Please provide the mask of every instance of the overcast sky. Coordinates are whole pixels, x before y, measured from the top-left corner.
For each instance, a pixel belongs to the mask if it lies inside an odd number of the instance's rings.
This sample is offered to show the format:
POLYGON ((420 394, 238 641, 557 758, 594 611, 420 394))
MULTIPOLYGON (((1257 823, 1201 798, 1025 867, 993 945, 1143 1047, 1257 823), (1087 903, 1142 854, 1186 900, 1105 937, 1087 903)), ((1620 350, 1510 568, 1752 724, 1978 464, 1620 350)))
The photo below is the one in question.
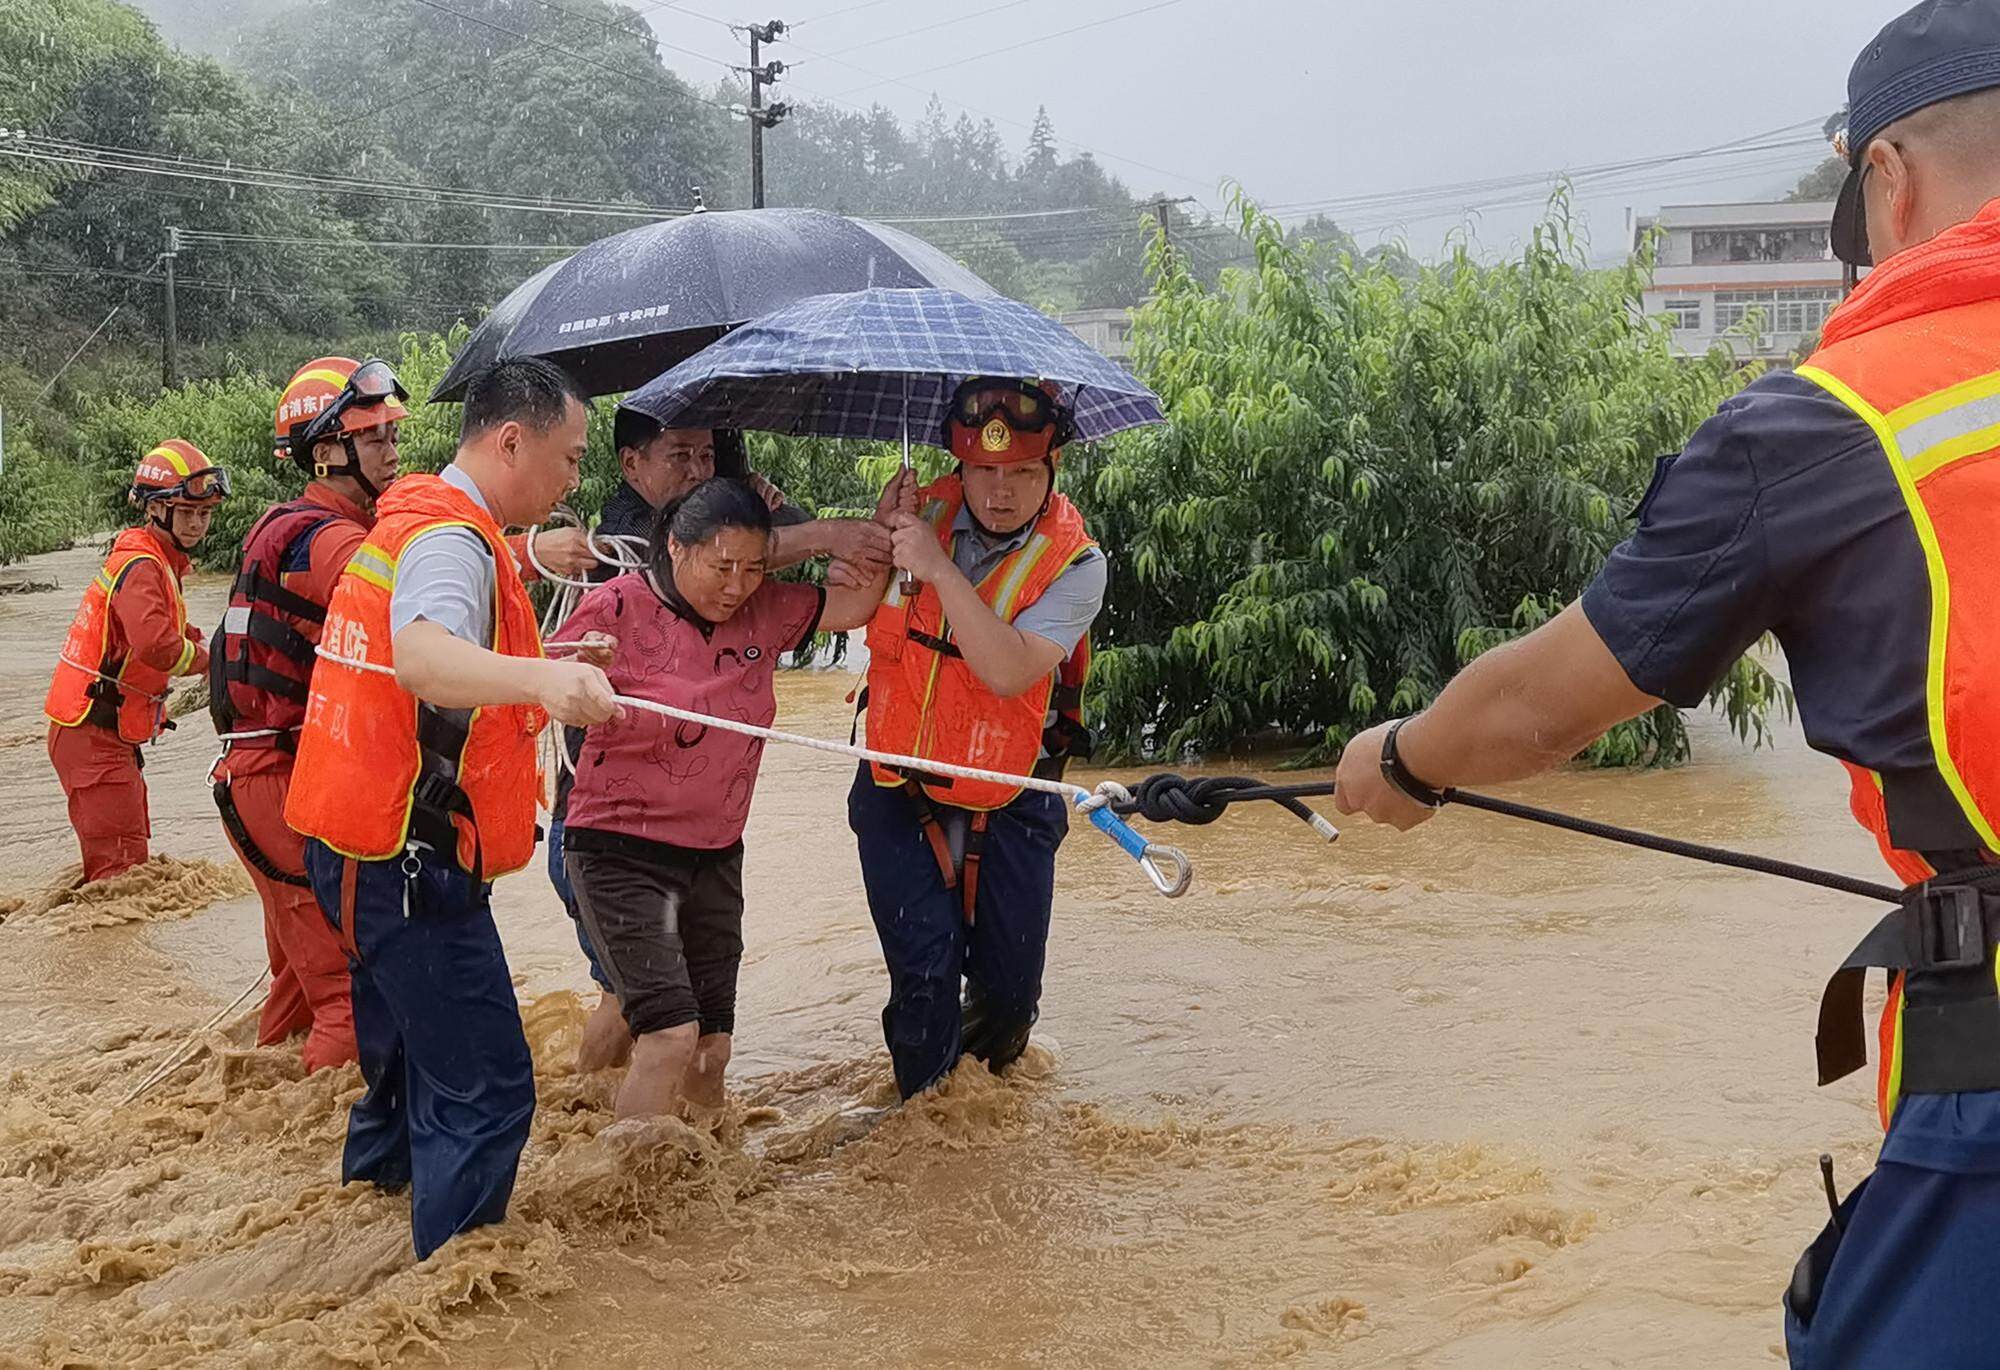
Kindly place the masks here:
MULTIPOLYGON (((636 0, 663 41, 727 59, 733 39, 713 19, 784 18, 799 28, 770 54, 798 65, 778 95, 884 104, 914 122, 930 93, 992 116, 1016 157, 1038 104, 1045 104, 1069 153, 1086 146, 1136 190, 1187 194, 1218 207, 1223 179, 1234 178, 1265 204, 1308 207, 1321 201, 1683 153, 1788 128, 1765 142, 1812 139, 1799 146, 1643 169, 1578 187, 1596 257, 1621 251, 1627 206, 1647 213, 1660 204, 1778 197, 1826 153, 1818 124, 1844 101, 1846 71, 1860 48, 1897 11, 1875 0, 1676 0, 1673 4, 1605 0, 1161 0, 1127 0, 849 0, 760 0, 769 13, 733 13, 726 0, 675 0, 675 8, 636 0)), ((1367 241, 1396 236, 1426 254, 1466 218, 1465 200, 1524 198, 1515 190, 1449 195, 1450 206, 1333 207, 1367 241)), ((1516 205, 1480 209, 1472 226, 1481 247, 1502 251, 1521 236, 1536 210, 1516 205)), ((668 64, 704 86, 721 74, 717 63, 667 50, 668 64)))

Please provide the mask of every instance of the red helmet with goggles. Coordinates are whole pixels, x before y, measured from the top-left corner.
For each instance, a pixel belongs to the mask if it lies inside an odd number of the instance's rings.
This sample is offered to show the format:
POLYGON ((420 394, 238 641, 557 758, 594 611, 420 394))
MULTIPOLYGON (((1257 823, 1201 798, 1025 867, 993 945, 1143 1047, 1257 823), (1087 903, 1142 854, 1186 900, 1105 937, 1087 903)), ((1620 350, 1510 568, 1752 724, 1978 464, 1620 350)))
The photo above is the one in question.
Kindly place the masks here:
POLYGON ((321 357, 307 363, 297 371, 280 396, 274 421, 275 446, 311 477, 346 475, 360 483, 372 498, 380 493, 361 475, 353 441, 356 434, 406 418, 408 393, 389 363, 378 358, 360 362, 344 357, 321 357), (349 457, 344 468, 328 467, 314 455, 318 443, 338 440, 349 457))
POLYGON ((138 465, 128 495, 130 502, 142 508, 157 504, 172 505, 206 505, 219 503, 232 492, 227 472, 215 464, 192 442, 170 438, 146 453, 138 465))
POLYGON ((945 423, 946 447, 960 463, 981 466, 1006 466, 1053 459, 1074 434, 1071 416, 1052 383, 1019 379, 978 377, 965 380, 954 393, 945 423))

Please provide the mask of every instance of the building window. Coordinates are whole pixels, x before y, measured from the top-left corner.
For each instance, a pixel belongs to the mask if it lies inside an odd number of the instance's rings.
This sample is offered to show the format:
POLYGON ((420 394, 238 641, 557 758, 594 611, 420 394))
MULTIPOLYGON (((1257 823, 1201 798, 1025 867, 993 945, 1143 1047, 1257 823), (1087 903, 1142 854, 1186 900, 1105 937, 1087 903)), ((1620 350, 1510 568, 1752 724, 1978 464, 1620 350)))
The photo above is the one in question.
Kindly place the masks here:
POLYGON ((1716 314, 1716 328, 1718 332, 1739 328, 1752 311, 1760 313, 1762 326, 1767 329, 1771 327, 1776 301, 1776 291, 1758 291, 1740 290, 1736 291, 1718 291, 1715 296, 1716 314))
POLYGON ((1834 288, 1799 288, 1778 291, 1773 327, 1775 332, 1806 334, 1818 330, 1829 313, 1839 303, 1840 291, 1834 288))
POLYGON ((1841 298, 1837 287, 1808 287, 1773 290, 1717 291, 1716 296, 1716 325, 1718 332, 1739 326, 1753 309, 1761 315, 1759 333, 1782 334, 1808 334, 1818 329, 1841 298))
POLYGON ((1800 226, 1768 229, 1696 229, 1692 234, 1693 263, 1700 265, 1740 263, 1818 261, 1830 259, 1830 229, 1826 226, 1800 226))
POLYGON ((1664 314, 1676 331, 1699 331, 1701 327, 1701 305, 1699 300, 1686 300, 1666 300, 1664 307, 1664 314))

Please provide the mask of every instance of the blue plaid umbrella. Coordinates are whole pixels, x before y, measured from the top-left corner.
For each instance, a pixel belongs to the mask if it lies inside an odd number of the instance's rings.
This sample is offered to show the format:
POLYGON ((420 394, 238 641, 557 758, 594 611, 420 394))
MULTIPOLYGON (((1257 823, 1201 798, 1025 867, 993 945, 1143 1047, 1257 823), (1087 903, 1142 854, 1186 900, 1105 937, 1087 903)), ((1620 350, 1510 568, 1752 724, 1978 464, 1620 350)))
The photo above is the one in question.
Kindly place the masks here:
POLYGON ((669 427, 753 429, 795 435, 918 441, 944 447, 943 427, 951 398, 960 382, 974 375, 1052 381, 1073 414, 1078 438, 1091 439, 1165 419, 1158 398, 1142 384, 1047 316, 1002 297, 972 298, 946 289, 877 289, 807 298, 748 323, 629 395, 623 404, 669 427))

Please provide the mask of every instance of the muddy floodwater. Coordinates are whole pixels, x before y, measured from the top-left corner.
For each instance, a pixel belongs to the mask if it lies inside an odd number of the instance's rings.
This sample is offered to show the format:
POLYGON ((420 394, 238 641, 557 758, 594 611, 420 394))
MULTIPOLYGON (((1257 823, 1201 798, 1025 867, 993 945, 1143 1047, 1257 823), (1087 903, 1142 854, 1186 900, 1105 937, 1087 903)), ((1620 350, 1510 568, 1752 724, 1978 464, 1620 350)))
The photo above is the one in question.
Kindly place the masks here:
MULTIPOLYGON (((345 1108, 361 1087, 354 1068, 303 1077, 293 1048, 254 1049, 237 1021, 138 1104, 119 1102, 168 1053, 255 980, 264 958, 258 909, 228 850, 202 779, 216 747, 205 714, 192 715, 147 758, 159 864, 86 902, 50 887, 76 858, 38 716, 50 662, 95 556, 79 550, 6 572, 62 587, 0 602, 0 1365, 756 1365, 1321 1365, 1367 1367, 1773 1366, 1783 1361, 1777 1299, 1798 1251, 1825 1219, 1815 1159, 1830 1150, 1844 1185, 1863 1174, 1877 1134, 1865 1078, 1815 1091, 1810 1037, 1819 986, 1876 912, 1868 903, 1455 811, 1409 837, 1355 827, 1330 848, 1274 807, 1171 833, 1197 863, 1194 891, 1168 902, 1087 826, 1064 846, 1038 1045, 1005 1079, 965 1066, 940 1091, 862 1128, 858 1110, 894 1100, 877 1018, 887 989, 844 819, 845 761, 772 747, 746 836, 747 945, 728 1118, 700 1132, 674 1122, 600 1140, 615 1079, 571 1069, 590 986, 567 918, 538 870, 504 879, 495 902, 536 1057, 540 1103, 510 1218, 414 1263, 404 1201, 338 1183, 345 1108)), ((1880 877, 1871 844, 1845 817, 1843 775, 1786 728, 1775 749, 1752 754, 1703 715, 1695 764, 1666 774, 1566 774, 1508 792, 1573 812, 1880 877)), ((844 739, 851 677, 834 671, 782 679, 779 726, 844 739)), ((197 622, 218 617, 224 586, 210 577, 191 590, 197 622)))

